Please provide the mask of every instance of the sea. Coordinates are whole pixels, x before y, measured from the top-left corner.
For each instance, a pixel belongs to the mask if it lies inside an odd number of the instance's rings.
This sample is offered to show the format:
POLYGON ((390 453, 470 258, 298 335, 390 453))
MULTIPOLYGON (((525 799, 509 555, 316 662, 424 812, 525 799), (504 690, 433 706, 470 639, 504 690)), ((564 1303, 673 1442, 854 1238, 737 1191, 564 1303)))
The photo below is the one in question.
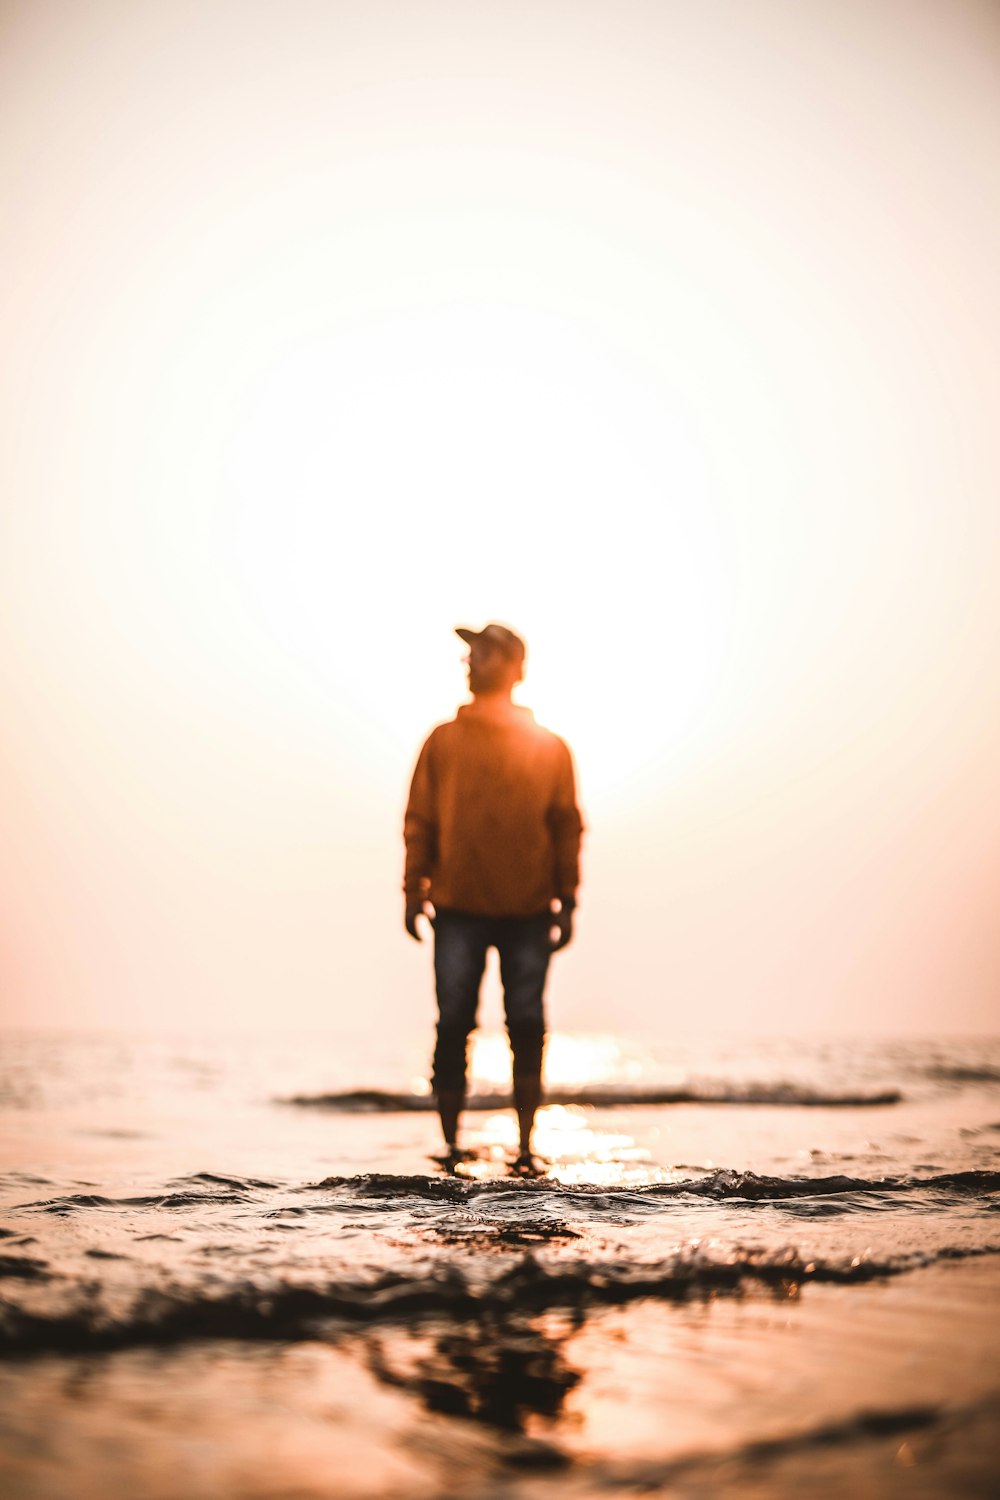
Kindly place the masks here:
POLYGON ((0 1038, 0 1493, 8 1500, 384 1497, 562 1500, 601 1496, 996 1497, 1000 1487, 1000 1039, 647 1038, 555 1032, 546 1055, 547 1102, 536 1123, 537 1174, 517 1172, 509 1054, 502 1033, 477 1035, 462 1162, 445 1164, 422 1057, 407 1039, 332 1031, 228 1034, 3 1032, 0 1038))

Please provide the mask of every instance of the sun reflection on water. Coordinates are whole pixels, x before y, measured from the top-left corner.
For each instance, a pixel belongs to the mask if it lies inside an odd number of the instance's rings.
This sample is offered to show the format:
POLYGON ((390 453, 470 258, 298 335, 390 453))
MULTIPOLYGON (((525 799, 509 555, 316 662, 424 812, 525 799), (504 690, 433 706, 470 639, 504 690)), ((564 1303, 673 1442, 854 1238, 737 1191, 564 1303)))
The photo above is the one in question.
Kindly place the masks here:
POLYGON ((550 1166, 548 1176, 563 1182, 612 1183, 624 1180, 638 1169, 644 1179, 648 1174, 649 1151, 637 1146, 633 1137, 625 1133, 595 1128, 592 1108, 554 1105, 543 1108, 538 1115, 535 1132, 535 1146, 540 1155, 550 1166))
MULTIPOLYGON (((637 1144, 634 1137, 618 1129, 597 1127, 597 1113, 592 1105, 560 1103, 542 1106, 536 1118, 532 1145, 549 1179, 567 1184, 609 1185, 657 1179, 664 1174, 652 1164, 649 1151, 637 1144)), ((552 1033, 547 1040, 544 1074, 547 1088, 563 1090, 613 1084, 626 1085, 641 1082, 645 1069, 642 1059, 628 1054, 620 1041, 610 1035, 552 1033)), ((516 1117, 512 1109, 488 1113, 470 1126, 477 1139, 478 1160, 463 1164, 462 1175, 478 1178, 492 1177, 517 1149, 516 1117)), ((507 1094, 511 1089, 511 1053, 505 1033, 485 1031, 474 1035, 471 1059, 471 1092, 482 1095, 507 1094)))

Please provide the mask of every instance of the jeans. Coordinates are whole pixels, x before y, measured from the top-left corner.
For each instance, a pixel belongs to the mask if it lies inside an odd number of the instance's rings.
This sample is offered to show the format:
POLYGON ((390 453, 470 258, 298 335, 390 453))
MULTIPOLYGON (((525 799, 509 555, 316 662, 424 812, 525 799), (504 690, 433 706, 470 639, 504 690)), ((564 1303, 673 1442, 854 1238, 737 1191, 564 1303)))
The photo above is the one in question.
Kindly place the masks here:
POLYGON ((499 953, 506 1023, 514 1058, 514 1075, 539 1076, 545 1037, 543 995, 551 951, 549 935, 553 918, 548 911, 532 917, 485 917, 439 907, 435 920, 435 973, 439 1014, 432 1078, 434 1093, 465 1091, 469 1035, 476 1024, 480 988, 489 947, 496 947, 499 953))

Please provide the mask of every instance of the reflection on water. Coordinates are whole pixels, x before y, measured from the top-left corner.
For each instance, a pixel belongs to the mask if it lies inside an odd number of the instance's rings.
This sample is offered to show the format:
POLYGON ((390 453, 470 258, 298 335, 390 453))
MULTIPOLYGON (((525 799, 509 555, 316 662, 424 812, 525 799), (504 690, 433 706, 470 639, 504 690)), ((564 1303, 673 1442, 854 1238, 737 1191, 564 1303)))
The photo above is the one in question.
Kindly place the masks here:
POLYGON ((749 1293, 745 1287, 696 1289, 669 1304, 642 1300, 623 1306, 477 1312, 445 1323, 439 1316, 362 1334, 365 1365, 381 1384, 417 1398, 426 1412, 477 1424, 497 1435, 514 1435, 534 1445, 513 1450, 518 1465, 597 1464, 628 1454, 621 1470, 640 1480, 644 1464, 660 1465, 660 1479, 725 1454, 758 1462, 805 1449, 840 1445, 864 1465, 863 1443, 883 1433, 897 1443, 947 1425, 950 1413, 971 1412, 996 1370, 994 1340, 981 1309, 996 1287, 996 1267, 985 1262, 959 1283, 942 1270, 929 1273, 926 1284, 865 1285, 853 1295, 849 1318, 839 1287, 809 1287, 791 1280, 749 1293))
POLYGON ((658 1174, 649 1171, 650 1155, 648 1150, 638 1147, 633 1137, 619 1130, 597 1127, 593 1111, 576 1106, 552 1105, 540 1111, 536 1126, 536 1150, 552 1166, 547 1176, 563 1183, 585 1182, 603 1186, 631 1181, 637 1175, 647 1182, 658 1174))
MULTIPOLYGON (((666 1179, 670 1174, 652 1164, 649 1149, 637 1145, 634 1136, 621 1130, 597 1125, 593 1110, 578 1106, 548 1105, 538 1111, 533 1139, 536 1156, 547 1180, 570 1185, 577 1183, 593 1186, 654 1182, 666 1179)), ((517 1149, 517 1127, 514 1113, 497 1111, 484 1116, 469 1116, 463 1137, 474 1155, 457 1165, 456 1176, 483 1181, 507 1174, 517 1149)))
POLYGON ((405 1334, 376 1334, 369 1340, 368 1365, 380 1380, 416 1394, 428 1410, 481 1422, 500 1430, 534 1436, 554 1423, 561 1413, 567 1395, 583 1377, 567 1360, 564 1348, 583 1319, 581 1313, 557 1315, 487 1317, 405 1334))

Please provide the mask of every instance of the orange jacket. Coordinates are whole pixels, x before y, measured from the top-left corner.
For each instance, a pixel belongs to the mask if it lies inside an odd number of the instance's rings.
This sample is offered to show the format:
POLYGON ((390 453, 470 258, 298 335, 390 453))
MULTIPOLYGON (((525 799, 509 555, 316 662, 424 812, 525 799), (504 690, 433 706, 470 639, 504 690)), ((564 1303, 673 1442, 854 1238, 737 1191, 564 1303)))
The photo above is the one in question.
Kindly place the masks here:
POLYGON ((454 720, 435 727, 422 748, 413 775, 404 822, 406 853, 404 888, 408 898, 428 897, 438 906, 489 916, 530 916, 547 911, 553 898, 574 897, 579 878, 579 850, 583 825, 576 803, 573 763, 566 742, 536 724, 529 709, 507 703, 496 704, 478 699, 460 708, 454 720))

